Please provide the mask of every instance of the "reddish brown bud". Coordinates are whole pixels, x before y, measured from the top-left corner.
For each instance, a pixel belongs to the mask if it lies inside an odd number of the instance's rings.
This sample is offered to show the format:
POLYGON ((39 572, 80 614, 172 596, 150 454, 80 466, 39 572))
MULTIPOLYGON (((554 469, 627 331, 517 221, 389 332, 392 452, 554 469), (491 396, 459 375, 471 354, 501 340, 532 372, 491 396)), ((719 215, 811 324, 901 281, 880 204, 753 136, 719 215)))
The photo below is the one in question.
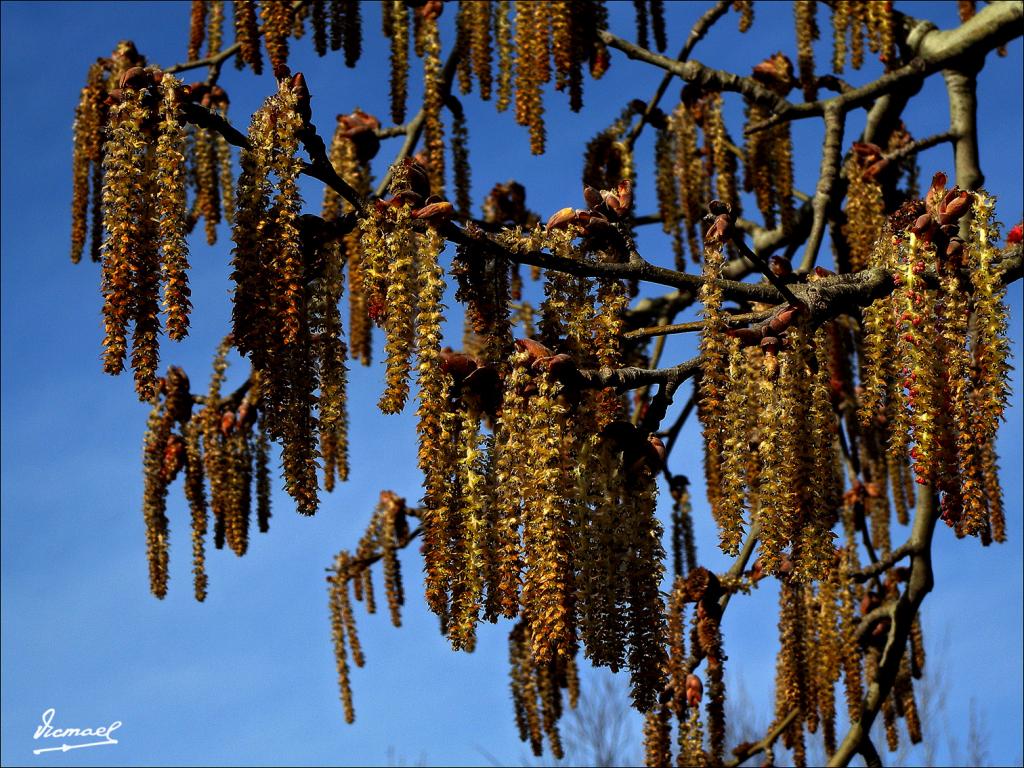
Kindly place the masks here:
POLYGON ((685 688, 686 692, 687 706, 694 708, 699 707, 702 699, 703 689, 702 680, 696 675, 691 673, 687 675, 685 688))
POLYGON ((122 75, 119 81, 119 86, 122 90, 126 89, 135 90, 145 87, 150 83, 150 77, 142 67, 135 66, 126 70, 122 75))
POLYGON ((730 329, 726 331, 726 335, 735 338, 739 339, 741 346, 752 346, 760 343, 762 336, 761 330, 753 328, 739 328, 735 329, 730 329))
POLYGON ((162 467, 163 480, 167 483, 172 482, 180 471, 184 464, 185 456, 185 443, 183 438, 177 434, 171 434, 168 438, 164 451, 162 467))
POLYGON ((587 205, 591 210, 595 210, 601 206, 603 202, 603 198, 600 192, 597 189, 585 184, 583 192, 584 199, 587 205))
POLYGON ((220 432, 226 437, 231 434, 235 426, 236 417, 234 411, 227 411, 222 414, 220 424, 220 432))
POLYGON ((416 219, 423 219, 435 225, 443 224, 451 219, 455 213, 454 206, 449 202, 443 201, 429 204, 423 207, 413 211, 412 216, 416 219))
POLYGON ((567 227, 571 223, 577 222, 578 211, 572 208, 563 208, 558 211, 549 218, 546 225, 546 230, 549 231, 555 229, 567 227))
POLYGON ((788 328, 800 311, 799 307, 791 305, 776 313, 769 321, 768 328, 776 335, 780 334, 788 328))
POLYGON ((772 256, 769 260, 769 266, 773 274, 779 277, 785 277, 791 275, 793 272, 792 265, 789 259, 777 256, 772 256))
POLYGON ((528 353, 532 361, 534 361, 552 356, 552 351, 542 344, 532 339, 525 338, 523 339, 517 339, 515 343, 518 349, 528 353))
POLYGON ((469 356, 459 352, 455 352, 448 348, 441 350, 441 367, 443 372, 452 376, 457 384, 470 375, 478 366, 477 362, 469 356))
POLYGON ((952 224, 959 220, 969 210, 972 200, 972 194, 966 191, 959 191, 954 187, 939 206, 939 213, 938 220, 941 225, 952 224))

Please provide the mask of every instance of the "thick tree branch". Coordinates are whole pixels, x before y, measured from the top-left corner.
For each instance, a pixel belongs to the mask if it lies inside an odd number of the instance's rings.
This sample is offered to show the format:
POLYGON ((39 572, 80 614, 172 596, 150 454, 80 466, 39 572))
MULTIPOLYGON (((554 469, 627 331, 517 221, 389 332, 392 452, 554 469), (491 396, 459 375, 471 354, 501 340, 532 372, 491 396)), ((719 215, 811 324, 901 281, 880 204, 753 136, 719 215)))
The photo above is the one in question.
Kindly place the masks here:
POLYGON ((802 273, 809 273, 814 267, 823 238, 828 212, 832 202, 832 192, 840 171, 842 155, 842 144, 845 125, 845 114, 840 106, 829 105, 824 112, 825 135, 818 181, 812 205, 813 219, 809 236, 804 249, 804 254, 800 269, 802 273))
POLYGON ((829 761, 828 766, 847 766, 854 755, 865 750, 864 741, 869 738, 870 729, 885 699, 892 689, 908 639, 912 623, 923 600, 934 585, 931 556, 931 544, 938 516, 938 506, 934 488, 927 485, 919 489, 912 533, 908 543, 914 547, 907 587, 892 606, 892 622, 875 679, 870 682, 860 709, 860 718, 850 728, 836 752, 829 761))
POLYGON ((907 44, 917 56, 906 65, 864 86, 848 91, 830 99, 785 106, 775 110, 776 114, 759 124, 750 126, 748 132, 759 131, 779 123, 824 115, 827 107, 837 108, 844 112, 863 106, 882 96, 914 85, 929 75, 946 68, 955 68, 958 62, 969 60, 980 61, 990 51, 1020 36, 1024 31, 1024 5, 1014 0, 1008 0, 989 4, 961 26, 950 30, 938 30, 932 24, 919 24, 908 37, 907 44))

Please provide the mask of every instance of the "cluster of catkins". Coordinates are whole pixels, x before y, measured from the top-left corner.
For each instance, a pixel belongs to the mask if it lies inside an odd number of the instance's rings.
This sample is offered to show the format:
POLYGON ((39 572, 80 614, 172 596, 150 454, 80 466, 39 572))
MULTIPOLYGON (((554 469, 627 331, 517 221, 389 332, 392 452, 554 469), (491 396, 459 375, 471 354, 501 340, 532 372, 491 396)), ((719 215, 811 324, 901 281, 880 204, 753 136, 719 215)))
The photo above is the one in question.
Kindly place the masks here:
MULTIPOLYGON (((443 285, 436 261, 438 232, 452 208, 447 202, 431 202, 426 171, 411 161, 395 170, 391 198, 378 202, 363 220, 362 266, 369 302, 387 335, 388 384, 380 406, 385 410, 399 410, 407 397, 411 355, 418 359, 418 426, 425 495, 418 511, 426 573, 426 599, 455 649, 473 650, 479 620, 521 619, 512 639, 513 691, 525 736, 539 753, 543 732, 557 751, 558 689, 574 685, 574 659, 580 647, 594 664, 631 669, 634 701, 644 712, 654 705, 665 681, 665 608, 659 590, 662 574, 661 526, 655 514, 656 479, 664 449, 660 442, 626 420, 625 403, 611 390, 592 387, 582 370, 621 366, 621 322, 628 298, 621 280, 591 280, 553 271, 546 275, 538 338, 513 340, 510 313, 510 266, 480 238, 461 245, 453 266, 475 343, 473 355, 441 348, 439 301, 443 285)), ((545 227, 509 229, 497 236, 502 245, 524 253, 544 248, 566 259, 624 258, 618 219, 631 207, 631 185, 626 182, 611 190, 586 189, 587 211, 561 210, 545 227)), ((495 194, 492 208, 507 203, 511 214, 512 202, 495 194)))
POLYGON ((168 487, 184 469, 184 492, 191 511, 193 553, 194 595, 199 602, 205 600, 208 583, 205 567, 205 550, 209 518, 212 511, 214 544, 220 550, 226 542, 238 557, 246 554, 254 494, 258 530, 265 533, 270 527, 270 441, 258 405, 259 380, 235 395, 225 397, 221 394, 231 342, 229 336, 218 350, 208 393, 203 399, 190 394, 188 378, 180 368, 172 366, 158 382, 144 443, 144 509, 151 592, 161 599, 167 594, 169 522, 165 511, 168 487), (201 402, 201 409, 193 413, 195 403, 201 402))
POLYGON ((368 613, 376 613, 376 601, 370 567, 378 561, 382 562, 386 596, 392 623, 396 627, 401 626, 401 608, 404 603, 404 591, 397 551, 406 546, 419 534, 419 529, 410 530, 407 517, 418 515, 418 510, 407 509, 404 499, 389 491, 384 491, 369 525, 354 553, 343 551, 338 554, 328 576, 330 613, 340 691, 347 723, 353 723, 355 717, 349 673, 348 660, 350 654, 356 666, 363 667, 365 660, 359 641, 349 594, 349 583, 355 600, 364 602, 368 613))
MULTIPOLYGON (((716 198, 730 205, 735 213, 739 214, 739 196, 736 188, 737 158, 722 116, 722 95, 718 93, 704 93, 699 88, 687 87, 683 91, 681 100, 670 116, 656 114, 652 123, 658 130, 655 146, 657 176, 655 181, 663 230, 672 236, 677 268, 684 269, 683 246, 684 238, 692 259, 698 263, 704 250, 697 240, 708 200, 716 198), (698 129, 702 133, 703 147, 698 143, 698 129)), ((769 163, 767 155, 780 152, 779 145, 760 144, 752 136, 748 163, 769 163), (767 146, 773 147, 770 153, 762 150, 767 146)), ((748 166, 747 179, 752 180, 756 177, 763 185, 772 175, 757 176, 750 171, 748 166)))
POLYGON ((882 469, 886 464, 908 477, 911 464, 917 484, 933 485, 941 495, 942 517, 959 535, 977 535, 985 543, 1006 540, 994 442, 1007 397, 1008 348, 1004 294, 996 262, 998 230, 994 221, 993 200, 984 193, 945 189, 946 176, 937 173, 923 202, 903 208, 875 247, 870 266, 889 269, 897 275, 896 290, 864 310, 861 334, 861 390, 858 412, 860 429, 875 445, 882 469))
POLYGON ((105 330, 104 370, 115 375, 123 370, 128 350, 128 334, 131 327, 131 362, 140 399, 153 398, 158 362, 161 309, 166 317, 166 333, 173 341, 186 337, 189 324, 188 249, 186 237, 200 217, 206 220, 207 240, 212 243, 223 212, 230 222, 234 209, 231 150, 225 138, 207 125, 193 125, 196 115, 225 116, 229 99, 221 87, 198 83, 188 86, 156 68, 145 68, 145 60, 130 42, 121 42, 110 59, 100 59, 92 67, 78 107, 74 127, 72 261, 79 262, 90 226, 92 259, 102 262, 105 330), (190 186, 194 188, 191 208, 186 203, 190 186))

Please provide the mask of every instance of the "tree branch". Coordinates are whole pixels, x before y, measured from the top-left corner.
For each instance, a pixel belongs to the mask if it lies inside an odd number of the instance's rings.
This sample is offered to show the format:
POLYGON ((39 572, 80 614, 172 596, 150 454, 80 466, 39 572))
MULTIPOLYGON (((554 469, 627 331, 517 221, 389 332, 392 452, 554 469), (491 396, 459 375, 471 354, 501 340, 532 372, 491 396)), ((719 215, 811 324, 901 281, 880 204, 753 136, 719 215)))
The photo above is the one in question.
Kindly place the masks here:
POLYGON ((795 107, 782 96, 763 86, 751 77, 744 77, 720 70, 713 69, 693 60, 681 62, 651 51, 621 38, 605 30, 600 30, 599 35, 604 43, 625 53, 629 58, 645 62, 659 67, 688 82, 697 84, 707 91, 727 91, 741 93, 753 102, 763 105, 777 113, 787 113, 795 107))

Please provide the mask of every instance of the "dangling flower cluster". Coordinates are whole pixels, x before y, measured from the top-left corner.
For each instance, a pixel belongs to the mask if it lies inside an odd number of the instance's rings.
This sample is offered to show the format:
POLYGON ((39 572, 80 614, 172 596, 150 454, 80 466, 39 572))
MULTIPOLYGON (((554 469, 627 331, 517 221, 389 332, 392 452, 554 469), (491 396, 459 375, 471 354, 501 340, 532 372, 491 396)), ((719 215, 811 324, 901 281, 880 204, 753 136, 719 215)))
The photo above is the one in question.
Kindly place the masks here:
POLYGON ((817 4, 816 0, 794 0, 794 17, 795 21, 798 53, 797 58, 797 65, 804 96, 807 101, 814 101, 817 97, 817 81, 814 70, 814 60, 813 43, 819 39, 820 33, 816 19, 817 4))
MULTIPOLYGON (((195 183, 195 194, 188 220, 189 232, 200 218, 204 219, 207 243, 213 245, 216 241, 216 229, 223 215, 232 225, 234 213, 234 189, 232 159, 230 145, 222 134, 208 126, 190 126, 189 133, 191 144, 188 153, 191 165, 189 176, 195 183)), ((205 83, 197 82, 189 86, 189 98, 226 120, 229 100, 225 91, 217 85, 210 86, 205 83)))
MULTIPOLYGON (((582 63, 589 60, 591 76, 599 78, 607 68, 608 54, 597 33, 606 26, 607 13, 603 2, 578 3, 562 0, 548 4, 525 2, 515 4, 515 102, 517 123, 530 128, 530 145, 532 154, 543 154, 546 140, 543 116, 542 87, 551 80, 553 59, 556 90, 569 88, 571 108, 576 111, 582 108, 582 63)), ((507 42, 507 18, 501 18, 505 10, 499 3, 497 33, 499 48, 499 112, 504 108, 503 91, 506 79, 511 83, 511 75, 507 70, 511 65, 511 47, 507 42)))
MULTIPOLYGON (((329 156, 333 169, 362 197, 369 197, 373 180, 369 163, 379 150, 380 142, 376 132, 380 125, 379 119, 358 109, 349 114, 338 116, 329 156)), ((363 249, 359 232, 353 231, 343 236, 344 256, 348 266, 350 356, 368 366, 372 358, 371 327, 363 266, 363 249)), ((322 217, 327 222, 337 219, 352 207, 334 190, 327 186, 324 193, 322 217)))
POLYGON ((185 95, 179 81, 156 70, 145 70, 137 66, 125 70, 120 79, 120 88, 111 95, 108 136, 103 148, 103 228, 108 232, 103 247, 103 269, 105 334, 105 371, 115 374, 123 369, 129 323, 134 323, 131 360, 140 399, 147 400, 153 398, 158 358, 160 282, 165 281, 164 305, 168 315, 168 331, 177 340, 187 333, 189 306, 186 272, 188 265, 185 238, 185 207, 184 129, 178 112, 185 95))
MULTIPOLYGON (((636 15, 637 37, 637 44, 643 48, 650 48, 649 31, 653 33, 655 44, 659 52, 664 52, 667 43, 666 35, 663 0, 634 0, 634 6, 636 15)), ((739 2, 733 4, 738 6, 739 2)))
POLYGON ((438 18, 443 8, 441 2, 428 2, 416 10, 417 18, 421 18, 421 32, 423 43, 424 73, 423 123, 426 158, 426 166, 432 190, 440 196, 444 197, 445 161, 444 130, 440 115, 444 105, 444 81, 442 69, 439 24, 438 18))
POLYGON ((849 272, 860 271, 868 266, 876 240, 883 235, 886 220, 882 190, 875 178, 878 172, 884 167, 881 150, 875 145, 855 142, 853 146, 854 151, 846 165, 848 187, 846 209, 846 222, 841 229, 849 252, 849 272))
POLYGON ((361 267, 371 318, 385 330, 387 362, 386 387, 378 405, 384 413, 397 413, 403 409, 408 396, 412 354, 416 346, 422 375, 437 375, 437 355, 440 349, 440 331, 428 349, 418 347, 416 338, 435 337, 434 325, 439 325, 440 298, 444 287, 436 260, 445 245, 435 226, 445 223, 454 212, 453 205, 431 194, 431 183, 423 166, 408 160, 393 169, 391 199, 378 201, 359 222, 363 234, 361 267), (426 234, 418 232, 418 222, 427 222, 426 234), (430 286, 421 285, 425 279, 430 286))
POLYGON ((468 94, 472 89, 472 82, 474 75, 478 83, 480 97, 485 101, 490 99, 493 81, 492 60, 492 30, 495 12, 491 0, 481 0, 477 2, 460 3, 456 23, 457 35, 456 46, 460 53, 458 74, 461 94, 468 94))
POLYGON ((409 52, 409 18, 410 10, 403 0, 382 0, 384 33, 390 40, 391 48, 390 60, 391 64, 390 91, 391 99, 391 117, 395 124, 402 124, 405 119, 406 103, 408 84, 409 52))
POLYGON ((239 53, 235 60, 236 67, 240 69, 247 65, 258 75, 262 73, 262 56, 259 41, 260 32, 257 17, 257 12, 255 0, 236 0, 232 3, 235 38, 240 47, 239 53))
MULTIPOLYGON (((792 200, 793 175, 792 160, 792 145, 789 123, 784 122, 769 128, 748 133, 744 159, 744 189, 755 193, 759 210, 763 215, 766 227, 774 229, 778 215, 783 230, 788 231, 793 225, 794 214, 792 200)), ((753 68, 753 78, 780 96, 786 96, 795 85, 792 65, 789 59, 780 52, 753 68)), ((746 110, 747 128, 759 123, 770 117, 770 111, 764 105, 748 102, 746 110)))
POLYGON ((166 595, 168 574, 168 520, 166 514, 166 490, 183 468, 185 472, 184 490, 191 516, 194 593, 198 602, 206 599, 208 586, 205 564, 206 539, 211 511, 214 519, 214 546, 219 549, 226 543, 239 556, 246 554, 253 497, 255 487, 258 528, 266 533, 270 515, 268 450, 263 418, 258 420, 258 378, 228 397, 221 396, 231 342, 230 336, 220 346, 214 360, 210 389, 203 399, 190 394, 188 378, 181 369, 172 366, 159 381, 144 445, 145 490, 143 507, 146 524, 151 590, 160 599, 166 595), (193 403, 202 401, 203 407, 193 414, 193 403))
POLYGON ((533 655, 529 624, 521 619, 511 631, 509 637, 509 650, 511 689, 516 722, 521 742, 529 740, 534 756, 541 756, 543 751, 543 739, 546 735, 552 755, 558 760, 564 756, 558 725, 563 709, 562 690, 567 690, 570 707, 575 708, 579 694, 578 676, 574 657, 558 658, 540 662, 533 655))
POLYGON ((838 0, 832 6, 832 22, 834 37, 833 70, 837 73, 843 73, 848 51, 851 65, 858 70, 863 65, 865 33, 870 51, 877 54, 882 63, 890 67, 894 60, 894 50, 893 11, 891 2, 859 2, 855 0, 838 0))
POLYGON ((879 242, 875 252, 875 266, 891 266, 900 278, 893 294, 865 312, 861 415, 863 428, 871 427, 879 412, 887 415, 890 462, 898 468, 891 484, 896 495, 907 445, 918 484, 935 484, 941 495, 942 517, 961 535, 979 535, 984 543, 1006 537, 998 486, 993 472, 995 427, 1005 407, 1006 352, 1006 314, 1000 277, 993 265, 996 233, 991 200, 984 194, 945 189, 946 177, 938 173, 911 227, 879 242), (973 216, 968 241, 959 237, 958 220, 969 213, 973 216), (887 343, 896 346, 895 363, 881 353, 887 343), (934 289, 925 276, 933 264, 939 286, 934 289), (969 275, 969 288, 962 277, 969 275))
MULTIPOLYGON (((319 220, 299 216, 302 204, 296 181, 303 165, 296 156, 301 135, 306 136, 309 94, 301 74, 279 80, 279 90, 252 117, 248 146, 242 153, 242 173, 238 181, 237 211, 234 229, 233 276, 236 286, 233 301, 234 343, 240 352, 248 356, 261 379, 260 402, 270 436, 281 443, 285 486, 303 514, 313 514, 317 506, 317 387, 321 387, 320 418, 327 418, 330 443, 344 437, 344 347, 337 307, 341 292, 341 250, 332 246, 329 228, 314 226, 319 220)), ((335 464, 344 476, 343 461, 335 451, 335 464)))

